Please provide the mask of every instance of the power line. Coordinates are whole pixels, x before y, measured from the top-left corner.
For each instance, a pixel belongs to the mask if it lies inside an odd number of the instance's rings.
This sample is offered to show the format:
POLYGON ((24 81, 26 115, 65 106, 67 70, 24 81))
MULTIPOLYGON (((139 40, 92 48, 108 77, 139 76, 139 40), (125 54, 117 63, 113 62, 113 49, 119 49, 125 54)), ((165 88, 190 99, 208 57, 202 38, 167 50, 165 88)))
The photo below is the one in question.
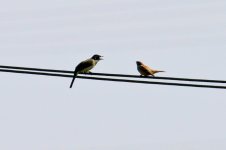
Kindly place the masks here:
MULTIPOLYGON (((224 80, 216 80, 202 79, 186 78, 169 77, 150 77, 152 76, 145 77, 141 77, 137 75, 120 74, 103 73, 94 73, 90 74, 86 74, 88 75, 105 76, 118 77, 135 78, 141 78, 154 79, 167 80, 182 81, 199 82, 216 83, 226 83, 226 81, 224 80)), ((32 71, 40 71, 49 72, 60 73, 64 73, 73 74, 73 71, 63 70, 48 69, 36 68, 24 67, 10 66, 0 65, 0 68, 11 69, 27 70, 32 71)))
POLYGON ((0 68, 11 69, 25 70, 34 71, 41 71, 48 72, 63 73, 73 73, 73 71, 61 70, 49 69, 37 68, 25 67, 11 66, 0 65, 0 68))
MULTIPOLYGON (((161 82, 145 81, 137 80, 119 79, 96 77, 78 76, 77 77, 77 78, 86 79, 97 80, 106 81, 123 82, 132 83, 149 84, 163 85, 178 86, 192 87, 207 88, 225 89, 226 89, 226 86, 207 85, 190 84, 180 83, 175 83, 161 82)), ((0 69, 0 72, 5 72, 18 73, 25 74, 40 75, 49 76, 62 77, 66 77, 71 78, 74 76, 72 75, 63 74, 57 73, 56 75, 56 73, 38 72, 28 71, 14 70, 4 69, 0 69)))

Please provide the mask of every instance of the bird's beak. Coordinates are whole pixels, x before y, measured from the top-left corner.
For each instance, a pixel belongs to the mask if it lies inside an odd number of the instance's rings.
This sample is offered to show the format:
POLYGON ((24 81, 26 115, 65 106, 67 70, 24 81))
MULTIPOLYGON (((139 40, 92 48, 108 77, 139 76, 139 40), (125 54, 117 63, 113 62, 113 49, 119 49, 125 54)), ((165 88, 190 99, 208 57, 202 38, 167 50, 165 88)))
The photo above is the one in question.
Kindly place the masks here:
POLYGON ((104 56, 100 56, 100 60, 104 60, 103 59, 102 57, 104 56))

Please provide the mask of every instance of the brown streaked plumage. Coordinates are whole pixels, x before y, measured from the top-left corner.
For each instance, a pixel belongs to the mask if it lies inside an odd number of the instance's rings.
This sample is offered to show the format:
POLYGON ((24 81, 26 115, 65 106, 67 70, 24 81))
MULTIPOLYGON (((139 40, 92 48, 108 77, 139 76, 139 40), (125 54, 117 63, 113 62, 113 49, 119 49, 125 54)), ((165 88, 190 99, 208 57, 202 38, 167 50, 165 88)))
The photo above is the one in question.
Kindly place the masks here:
POLYGON ((145 65, 140 61, 136 61, 137 67, 138 72, 142 75, 140 76, 144 75, 142 76, 149 76, 150 75, 154 77, 154 74, 161 72, 166 72, 164 71, 156 70, 152 69, 149 67, 145 65))

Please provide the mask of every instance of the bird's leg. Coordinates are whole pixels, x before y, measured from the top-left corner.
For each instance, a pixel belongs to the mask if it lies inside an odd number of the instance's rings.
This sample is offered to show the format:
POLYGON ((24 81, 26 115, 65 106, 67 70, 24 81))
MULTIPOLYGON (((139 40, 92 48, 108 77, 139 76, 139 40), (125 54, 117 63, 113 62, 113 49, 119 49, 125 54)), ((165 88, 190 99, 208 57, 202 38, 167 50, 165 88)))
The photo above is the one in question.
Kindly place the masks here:
POLYGON ((92 72, 88 71, 87 72, 83 72, 83 74, 92 74, 92 72))

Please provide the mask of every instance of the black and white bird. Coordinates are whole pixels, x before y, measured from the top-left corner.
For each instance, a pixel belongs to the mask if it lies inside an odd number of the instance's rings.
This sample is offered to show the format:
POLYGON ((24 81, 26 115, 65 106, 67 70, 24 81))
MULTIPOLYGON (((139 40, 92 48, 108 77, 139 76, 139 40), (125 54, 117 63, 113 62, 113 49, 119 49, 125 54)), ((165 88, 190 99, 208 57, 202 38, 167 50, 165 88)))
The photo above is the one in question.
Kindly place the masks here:
POLYGON ((103 60, 102 57, 104 57, 97 54, 94 55, 90 58, 84 61, 83 61, 76 66, 75 69, 73 78, 70 85, 70 88, 72 88, 73 84, 75 79, 79 73, 90 73, 90 70, 95 67, 97 63, 101 60, 103 60))

